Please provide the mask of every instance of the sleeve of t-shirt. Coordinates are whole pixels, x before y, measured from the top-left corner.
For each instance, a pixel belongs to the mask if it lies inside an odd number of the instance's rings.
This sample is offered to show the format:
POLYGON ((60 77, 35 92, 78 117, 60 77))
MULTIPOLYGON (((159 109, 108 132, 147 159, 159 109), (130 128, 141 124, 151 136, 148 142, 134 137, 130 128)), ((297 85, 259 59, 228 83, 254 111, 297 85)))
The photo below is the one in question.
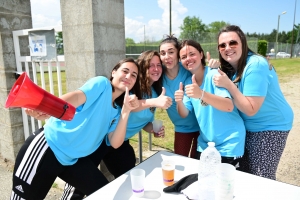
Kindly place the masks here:
POLYGON ((88 80, 83 86, 79 88, 86 96, 86 101, 81 107, 81 109, 82 111, 88 109, 90 105, 94 103, 99 97, 107 88, 107 87, 111 87, 110 85, 110 81, 106 78, 102 76, 98 76, 88 80))
POLYGON ((268 88, 269 82, 269 77, 270 75, 268 63, 261 60, 257 60, 257 61, 249 63, 246 67, 241 82, 242 80, 243 87, 241 92, 242 92, 244 96, 266 96, 268 88))

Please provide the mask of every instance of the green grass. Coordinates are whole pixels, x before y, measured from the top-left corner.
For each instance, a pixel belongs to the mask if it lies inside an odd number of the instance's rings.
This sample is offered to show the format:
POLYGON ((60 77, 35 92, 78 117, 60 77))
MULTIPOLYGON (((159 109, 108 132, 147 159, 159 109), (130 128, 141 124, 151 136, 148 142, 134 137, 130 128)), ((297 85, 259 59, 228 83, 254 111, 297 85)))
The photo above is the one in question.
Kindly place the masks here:
MULTIPOLYGON (((166 149, 170 151, 174 151, 174 127, 167 114, 165 110, 157 109, 155 116, 155 118, 163 120, 165 128, 165 138, 156 138, 152 137, 152 144, 154 150, 157 147, 166 149)), ((288 58, 286 59, 278 59, 270 60, 276 70, 278 74, 279 79, 281 83, 287 82, 290 78, 291 80, 295 74, 300 74, 300 58, 294 58, 290 59, 288 58)), ((138 133, 130 139, 130 143, 134 147, 137 157, 138 155, 138 133)), ((147 150, 149 144, 148 133, 142 131, 143 133, 142 141, 143 145, 143 151, 147 150)), ((65 72, 62 72, 61 77, 62 75, 63 89, 63 94, 66 90, 66 79, 65 72)), ((53 74, 53 78, 55 82, 55 95, 59 94, 57 93, 57 75, 55 71, 53 74)), ((49 92, 49 78, 47 73, 45 73, 46 88, 49 92)), ((38 82, 40 85, 40 78, 38 78, 38 82)))

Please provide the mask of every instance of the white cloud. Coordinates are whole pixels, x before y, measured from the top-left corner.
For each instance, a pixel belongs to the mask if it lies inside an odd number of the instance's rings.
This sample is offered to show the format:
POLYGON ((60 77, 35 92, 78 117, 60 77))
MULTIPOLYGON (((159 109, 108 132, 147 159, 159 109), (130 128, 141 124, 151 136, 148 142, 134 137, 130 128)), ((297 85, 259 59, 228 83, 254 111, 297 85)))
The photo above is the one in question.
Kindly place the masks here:
MULTIPOLYGON (((169 21, 170 23, 169 14, 169 0, 157 0, 159 8, 163 10, 162 14, 161 19, 152 19, 145 23, 147 24, 142 23, 137 17, 135 20, 125 17, 125 31, 126 37, 133 38, 136 42, 140 42, 144 41, 144 24, 145 26, 145 34, 146 40, 158 40, 162 38, 165 34, 169 34, 169 21)), ((179 0, 172 0, 172 33, 178 38, 180 32, 179 27, 183 20, 184 14, 189 10, 181 4, 179 0)))
POLYGON ((58 0, 31 0, 31 8, 33 24, 33 28, 56 26, 61 25, 61 20, 60 1, 58 0))

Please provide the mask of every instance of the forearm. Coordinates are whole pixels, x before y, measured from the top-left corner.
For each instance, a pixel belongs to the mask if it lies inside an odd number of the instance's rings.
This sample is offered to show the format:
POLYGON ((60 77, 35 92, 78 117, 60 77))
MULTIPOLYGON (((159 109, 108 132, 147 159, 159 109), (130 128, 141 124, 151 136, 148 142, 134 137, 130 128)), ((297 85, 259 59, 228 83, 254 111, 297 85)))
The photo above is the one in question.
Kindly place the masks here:
POLYGON ((151 122, 149 122, 145 127, 144 125, 143 130, 149 133, 151 133, 153 129, 153 126, 151 122))
POLYGON ((226 98, 215 95, 207 92, 203 91, 204 93, 202 99, 203 101, 217 109, 226 112, 231 112, 233 110, 234 106, 232 100, 230 98, 226 98))
POLYGON ((133 110, 133 112, 137 112, 151 107, 155 107, 155 98, 152 98, 148 99, 143 99, 139 100, 139 107, 133 110))
POLYGON ((126 111, 122 111, 124 110, 122 109, 119 121, 114 132, 109 133, 108 137, 110 142, 111 146, 115 148, 115 149, 121 146, 124 141, 125 138, 127 125, 128 119, 130 112, 126 111))
POLYGON ((189 111, 185 106, 183 102, 177 102, 177 103, 176 107, 179 114, 182 118, 186 118, 188 116, 189 112, 189 111))
POLYGON ((228 89, 233 99, 234 105, 242 112, 249 116, 254 116, 252 115, 256 114, 259 109, 261 104, 256 106, 254 102, 249 99, 249 97, 244 96, 235 85, 233 82, 232 83, 228 89))
POLYGON ((86 99, 86 97, 84 93, 80 90, 75 90, 77 91, 70 92, 61 96, 60 98, 65 101, 71 104, 72 105, 76 108, 81 105, 85 103, 86 99))

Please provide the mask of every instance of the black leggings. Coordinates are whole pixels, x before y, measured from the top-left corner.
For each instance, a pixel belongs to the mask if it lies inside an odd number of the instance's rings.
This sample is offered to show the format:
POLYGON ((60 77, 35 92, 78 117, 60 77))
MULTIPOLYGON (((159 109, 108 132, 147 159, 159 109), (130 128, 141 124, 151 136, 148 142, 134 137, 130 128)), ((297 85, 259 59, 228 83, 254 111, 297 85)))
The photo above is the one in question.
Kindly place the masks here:
MULTIPOLYGON (((116 178, 120 176, 135 167, 136 159, 135 153, 133 148, 130 144, 128 140, 123 142, 123 143, 119 148, 115 149, 113 147, 109 146, 106 147, 105 155, 102 159, 106 166, 109 172, 116 178)), ((61 199, 64 200, 70 199, 73 200, 77 200, 82 199, 85 195, 79 188, 75 187, 68 182, 67 182, 65 186, 63 194, 61 199)), ((98 163, 97 166, 100 164, 101 160, 98 159, 98 163)))
MULTIPOLYGON (((245 172, 247 171, 243 165, 242 167, 242 157, 237 158, 231 157, 225 157, 221 156, 221 163, 227 163, 233 165, 236 169, 237 170, 245 172)), ((196 155, 196 159, 198 159, 199 160, 201 155, 201 154, 202 153, 197 151, 196 155)))
POLYGON ((81 191, 88 195, 94 192, 108 183, 107 179, 104 176, 98 169, 95 163, 99 158, 103 157, 106 149, 106 145, 100 145, 98 149, 91 155, 79 159, 75 164, 68 166, 63 166, 56 158, 53 152, 49 147, 45 139, 43 130, 41 129, 28 138, 18 153, 15 164, 13 178, 13 186, 11 196, 11 200, 18 199, 44 199, 51 187, 57 177, 59 177, 63 180, 73 185, 81 191))

